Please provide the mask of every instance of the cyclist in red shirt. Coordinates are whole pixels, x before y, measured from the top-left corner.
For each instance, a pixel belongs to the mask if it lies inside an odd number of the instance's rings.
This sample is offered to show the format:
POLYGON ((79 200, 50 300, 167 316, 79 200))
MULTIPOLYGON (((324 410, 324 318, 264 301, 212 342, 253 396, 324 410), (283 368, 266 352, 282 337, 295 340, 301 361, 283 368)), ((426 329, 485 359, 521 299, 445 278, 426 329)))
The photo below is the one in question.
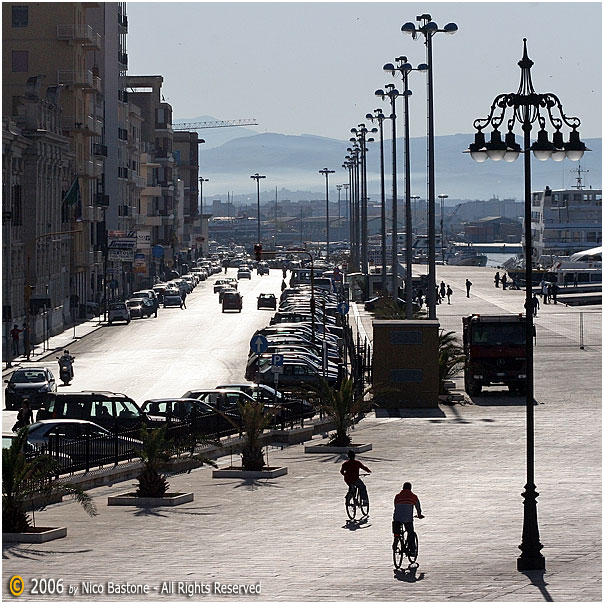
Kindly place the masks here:
MULTIPOLYGON (((418 497, 411 490, 412 486, 410 482, 405 482, 400 492, 394 497, 393 531, 395 535, 400 533, 402 523, 407 531, 407 543, 410 547, 410 549, 414 549, 415 540, 414 538, 413 513, 415 508, 419 519, 423 518, 420 502, 418 497)), ((415 552, 411 551, 412 555, 415 552)))
POLYGON ((349 487, 346 497, 347 503, 352 498, 353 492, 353 485, 359 489, 360 496, 362 501, 367 502, 368 500, 366 486, 360 478, 359 475, 360 468, 371 474, 371 471, 359 461, 355 459, 356 456, 354 450, 348 450, 348 461, 343 463, 340 472, 344 477, 345 482, 349 487))

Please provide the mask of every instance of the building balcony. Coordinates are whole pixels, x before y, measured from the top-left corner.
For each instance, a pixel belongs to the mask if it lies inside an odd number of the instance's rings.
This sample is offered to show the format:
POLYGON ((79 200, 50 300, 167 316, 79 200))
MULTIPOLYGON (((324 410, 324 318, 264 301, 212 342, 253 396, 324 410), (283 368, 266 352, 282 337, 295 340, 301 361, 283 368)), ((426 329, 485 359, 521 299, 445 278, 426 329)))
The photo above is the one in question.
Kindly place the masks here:
POLYGON ((97 33, 95 33, 90 25, 83 25, 69 24, 67 25, 57 25, 57 39, 78 43, 89 49, 101 50, 101 36, 97 33))
POLYGON ((96 131, 96 126, 94 116, 87 115, 89 116, 61 116, 61 127, 63 130, 67 130, 71 132, 81 133, 86 136, 97 136, 102 134, 102 129, 100 133, 96 131))
POLYGON ((77 167, 77 171, 78 175, 87 178, 96 178, 95 162, 91 161, 81 161, 77 167))
POLYGON ((98 143, 93 144, 93 151, 94 155, 102 157, 107 157, 108 153, 108 150, 106 145, 98 143))
POLYGON ((140 193, 141 197, 160 197, 162 192, 161 187, 157 186, 154 186, 146 185, 140 193))
POLYGON ((124 15, 120 13, 118 13, 118 23, 121 28, 126 31, 123 33, 126 33, 128 29, 128 20, 127 15, 124 15))
POLYGON ((146 188, 147 187, 146 180, 146 179, 138 175, 134 174, 133 179, 134 184, 137 188, 142 190, 146 188))
POLYGON ((124 67, 127 68, 128 64, 128 54, 124 52, 119 52, 118 50, 118 63, 124 67))
POLYGON ((94 196, 94 201, 97 206, 102 207, 108 207, 110 202, 109 197, 108 195, 101 193, 96 193, 94 196))
POLYGON ((95 77, 90 70, 77 71, 65 70, 59 70, 57 73, 57 84, 61 84, 68 86, 78 87, 92 90, 95 89, 95 77))

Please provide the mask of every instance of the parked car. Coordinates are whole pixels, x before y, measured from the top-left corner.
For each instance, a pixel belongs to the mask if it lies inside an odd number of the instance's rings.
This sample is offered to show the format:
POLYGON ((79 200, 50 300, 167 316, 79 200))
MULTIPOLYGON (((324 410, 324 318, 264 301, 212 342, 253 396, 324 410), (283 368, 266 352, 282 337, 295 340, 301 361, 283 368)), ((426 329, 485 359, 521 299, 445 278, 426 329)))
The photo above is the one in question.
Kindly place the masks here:
MULTIPOLYGON (((303 361, 287 360, 283 364, 283 373, 279 375, 279 383, 284 386, 299 386, 303 384, 320 383, 323 378, 320 372, 303 361)), ((270 366, 268 364, 258 372, 255 379, 259 383, 268 385, 274 382, 274 376, 270 366)), ((337 377, 330 373, 327 377, 327 380, 330 385, 335 385, 337 381, 337 377)))
POLYGON ((179 306, 180 308, 181 302, 181 294, 179 290, 173 289, 167 289, 164 293, 163 304, 164 308, 171 306, 179 306))
POLYGON ((154 310, 157 310, 159 307, 159 301, 157 293, 154 289, 148 289, 144 290, 140 290, 135 292, 131 295, 131 298, 144 298, 150 300, 153 304, 154 310))
POLYGON ((128 325, 131 320, 130 312, 125 302, 113 302, 109 304, 108 311, 108 324, 111 325, 115 321, 125 321, 128 325))
POLYGON ((76 464, 84 463, 87 459, 91 463, 110 463, 116 458, 116 444, 117 446, 117 458, 129 458, 134 457, 136 449, 141 447, 143 442, 138 439, 113 434, 108 430, 90 421, 75 419, 52 419, 36 422, 29 426, 27 439, 34 447, 47 449, 53 457, 56 452, 65 454, 76 464))
POLYGON ((276 298, 274 294, 259 294, 257 302, 257 309, 266 308, 276 310, 276 298))
POLYGON ((36 417, 37 421, 49 419, 75 419, 91 421, 111 430, 118 430, 139 429, 144 424, 151 426, 162 425, 164 420, 150 416, 142 410, 132 399, 120 393, 84 391, 80 392, 54 393, 48 395, 46 402, 39 410, 36 417))
MULTIPOLYGON (((24 447, 24 452, 27 459, 31 459, 45 453, 44 449, 25 440, 24 447)), ((60 466, 65 467, 70 467, 73 463, 72 459, 64 453, 59 452, 55 452, 52 456, 55 461, 59 463, 60 466)), ((5 449, 10 448, 17 435, 16 433, 2 433, 2 448, 5 449)))
POLYGON ((196 389, 185 392, 181 398, 193 398, 201 401, 220 411, 225 411, 238 413, 239 408, 238 404, 244 404, 247 402, 254 402, 254 399, 245 393, 238 390, 222 389, 196 389))
POLYGON ((129 310, 131 318, 147 318, 155 313, 155 306, 152 301, 146 298, 132 298, 128 300, 127 299, 126 304, 129 310))
POLYGON ((226 310, 236 310, 241 313, 242 307, 242 296, 239 292, 235 291, 228 291, 223 295, 222 304, 222 310, 223 314, 226 310))
POLYGON ((170 433, 173 433, 175 425, 183 424, 186 428, 185 434, 192 433, 207 435, 218 434, 231 434, 237 432, 240 421, 240 414, 226 410, 219 414, 216 408, 203 401, 193 398, 164 398, 160 399, 150 399, 144 402, 142 406, 143 411, 154 417, 160 417, 167 422, 170 433))
POLYGON ((247 279, 251 279, 252 273, 251 275, 251 270, 246 266, 242 266, 238 269, 237 274, 237 278, 240 279, 246 278, 247 279))
POLYGON ((56 382, 53 374, 47 367, 35 367, 20 368, 15 370, 9 378, 3 381, 7 384, 5 392, 5 407, 8 411, 20 408, 24 397, 29 399, 31 408, 41 405, 46 399, 48 393, 56 392, 57 388, 56 382))

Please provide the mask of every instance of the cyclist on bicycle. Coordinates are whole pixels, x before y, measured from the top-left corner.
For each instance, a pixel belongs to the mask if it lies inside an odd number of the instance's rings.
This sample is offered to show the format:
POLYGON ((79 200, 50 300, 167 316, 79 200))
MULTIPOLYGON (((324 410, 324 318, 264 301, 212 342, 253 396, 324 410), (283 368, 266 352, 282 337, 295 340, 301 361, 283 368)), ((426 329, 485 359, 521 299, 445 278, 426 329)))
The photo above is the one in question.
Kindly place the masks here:
POLYGON ((368 501, 368 497, 366 487, 362 480, 360 479, 359 474, 360 468, 369 473, 371 473, 371 471, 359 461, 355 459, 356 455, 353 450, 348 450, 348 461, 343 463, 340 472, 344 477, 344 479, 349 488, 345 498, 348 503, 352 499, 354 491, 353 487, 356 486, 358 488, 361 500, 365 503, 368 501))
MULTIPOLYGON (((421 507, 419 499, 411 490, 412 486, 410 482, 405 482, 401 491, 394 497, 393 531, 395 535, 400 535, 402 523, 407 533, 407 545, 411 554, 415 553, 413 550, 415 546, 415 537, 413 521, 413 512, 415 507, 418 519, 424 518, 421 511, 421 507)), ((393 549, 396 545, 396 537, 393 546, 393 549)))

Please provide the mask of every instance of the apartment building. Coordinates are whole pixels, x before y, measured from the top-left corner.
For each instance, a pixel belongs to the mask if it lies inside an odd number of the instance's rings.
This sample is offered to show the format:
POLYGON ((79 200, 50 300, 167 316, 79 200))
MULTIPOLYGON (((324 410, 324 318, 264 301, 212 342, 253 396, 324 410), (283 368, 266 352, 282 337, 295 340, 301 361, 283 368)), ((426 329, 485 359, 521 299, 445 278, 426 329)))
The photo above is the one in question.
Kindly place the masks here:
MULTIPOLYGON (((68 162, 69 180, 63 192, 71 190, 78 202, 61 208, 67 213, 62 217, 60 208, 58 214, 71 232, 70 259, 59 266, 60 274, 53 274, 54 257, 61 257, 62 253, 43 249, 44 234, 52 232, 45 221, 35 224, 32 231, 23 233, 25 250, 29 249, 31 278, 40 279, 40 266, 50 267, 50 274, 46 277, 53 304, 53 316, 62 315, 67 318, 61 301, 68 298, 81 304, 96 298, 102 278, 102 232, 103 210, 96 195, 104 173, 103 134, 103 97, 101 79, 91 54, 96 55, 101 49, 101 37, 87 22, 87 11, 98 7, 101 3, 36 3, 20 4, 7 2, 2 4, 3 20, 3 116, 28 121, 43 120, 55 124, 52 110, 40 103, 56 104, 60 115, 56 117, 56 130, 48 129, 48 135, 59 147, 67 140, 74 161, 68 162), (37 99, 28 99, 24 91, 29 82, 38 77, 37 99), (64 274, 66 270, 70 273, 67 282, 64 274), (58 287, 66 289, 58 293, 58 287)), ((36 220, 44 221, 57 212, 57 208, 49 203, 50 195, 45 176, 32 175, 26 182, 28 207, 35 209, 36 220)), ((30 146, 30 152, 38 153, 38 161, 44 161, 50 141, 42 141, 30 146)), ((73 318, 78 309, 76 304, 70 313, 73 318)), ((60 328, 53 319, 53 330, 60 328)), ((39 285, 34 295, 41 295, 39 285)))

